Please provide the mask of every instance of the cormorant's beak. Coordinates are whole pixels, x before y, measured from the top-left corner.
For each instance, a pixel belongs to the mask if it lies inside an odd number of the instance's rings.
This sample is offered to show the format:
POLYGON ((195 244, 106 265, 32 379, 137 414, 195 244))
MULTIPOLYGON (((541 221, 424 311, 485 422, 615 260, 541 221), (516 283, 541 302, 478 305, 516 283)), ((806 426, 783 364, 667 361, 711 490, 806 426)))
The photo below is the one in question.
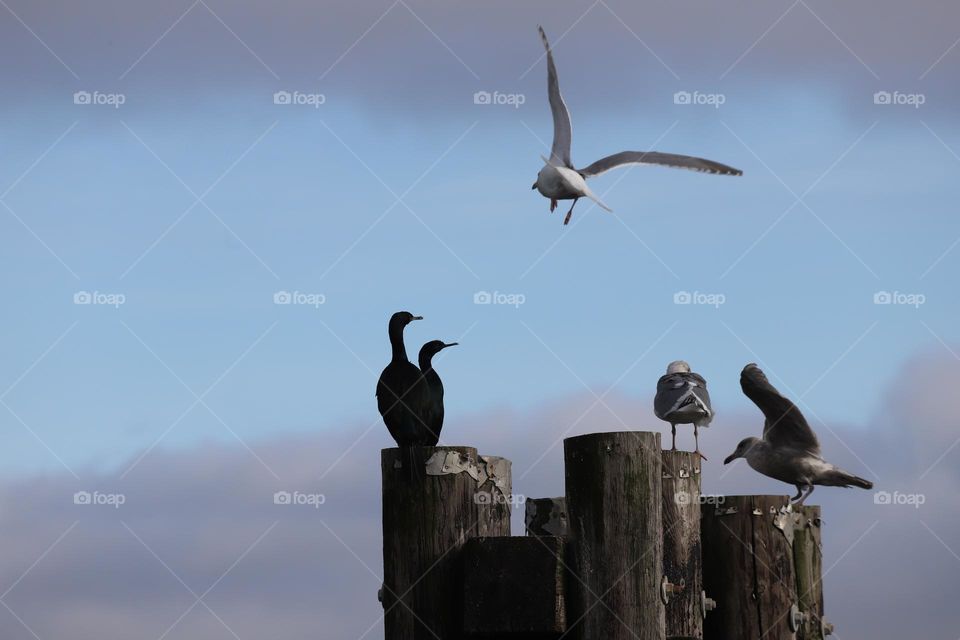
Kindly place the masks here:
POLYGON ((735 451, 734 453, 728 456, 724 461, 724 465, 725 465, 731 462, 739 457, 739 455, 738 457, 735 451))
POLYGON ((422 316, 413 316, 410 321, 421 320, 424 318, 422 316))
POLYGON ((453 343, 448 343, 444 344, 444 348, 453 347, 451 346, 456 346, 460 343, 455 342, 453 343))
POLYGON ((536 189, 537 187, 537 182, 534 182, 531 188, 532 189, 536 189))

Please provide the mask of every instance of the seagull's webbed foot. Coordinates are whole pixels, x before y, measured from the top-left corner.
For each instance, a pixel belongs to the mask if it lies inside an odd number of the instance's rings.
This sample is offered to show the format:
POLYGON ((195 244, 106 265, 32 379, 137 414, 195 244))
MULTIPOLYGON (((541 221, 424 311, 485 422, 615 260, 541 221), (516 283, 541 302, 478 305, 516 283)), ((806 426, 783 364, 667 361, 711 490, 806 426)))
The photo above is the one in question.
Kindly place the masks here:
POLYGON ((550 206, 550 213, 554 212, 558 205, 558 203, 556 199, 551 199, 550 206))
POLYGON ((814 490, 815 486, 812 484, 807 485, 807 489, 800 499, 796 503, 798 506, 803 505, 805 500, 811 495, 814 490))
POLYGON ((699 449, 698 438, 698 427, 695 423, 694 427, 695 443, 695 453, 699 454, 702 460, 706 461, 707 459, 705 455, 701 453, 699 449))
POLYGON ((564 225, 568 224, 571 218, 573 209, 578 200, 578 198, 573 199, 573 203, 567 213, 564 220, 564 225))

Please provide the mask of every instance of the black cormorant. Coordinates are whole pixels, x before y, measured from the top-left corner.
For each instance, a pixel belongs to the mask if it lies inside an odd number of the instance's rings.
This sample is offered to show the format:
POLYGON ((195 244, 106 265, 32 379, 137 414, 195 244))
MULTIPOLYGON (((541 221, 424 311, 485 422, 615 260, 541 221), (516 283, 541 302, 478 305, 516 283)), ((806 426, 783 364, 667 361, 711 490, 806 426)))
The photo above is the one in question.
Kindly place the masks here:
POLYGON ((428 396, 420 414, 425 428, 424 440, 423 444, 429 446, 437 446, 444 419, 444 408, 443 399, 444 391, 442 381, 432 365, 432 358, 443 349, 459 344, 455 343, 445 343, 439 340, 434 340, 424 344, 419 353, 419 365, 427 386, 428 396))
POLYGON ((406 447, 420 444, 420 435, 424 429, 418 412, 413 407, 422 407, 426 401, 426 384, 419 369, 408 360, 403 339, 403 330, 411 321, 423 319, 404 310, 392 315, 387 328, 392 350, 392 359, 382 372, 377 385, 376 394, 379 411, 388 430, 399 447, 406 447))

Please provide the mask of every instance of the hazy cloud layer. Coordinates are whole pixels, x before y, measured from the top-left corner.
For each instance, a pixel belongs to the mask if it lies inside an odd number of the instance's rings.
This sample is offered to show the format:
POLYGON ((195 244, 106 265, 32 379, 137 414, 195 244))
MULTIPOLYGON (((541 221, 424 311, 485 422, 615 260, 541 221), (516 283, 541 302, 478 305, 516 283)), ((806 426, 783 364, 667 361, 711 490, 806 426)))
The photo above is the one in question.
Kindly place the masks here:
MULTIPOLYGON (((380 567, 379 448, 389 444, 381 425, 357 422, 351 430, 300 438, 282 437, 253 444, 258 458, 241 446, 205 445, 191 451, 152 451, 124 477, 80 471, 80 481, 65 475, 8 481, 0 493, 0 573, 8 609, 0 610, 0 636, 12 640, 34 637, 79 639, 169 638, 214 639, 237 637, 301 638, 320 634, 326 638, 381 637, 377 596, 380 567), (273 504, 275 490, 325 496, 320 506, 273 504), (75 505, 74 492, 91 491, 92 501, 111 501, 110 494, 123 494, 124 505, 75 505)), ((959 618, 950 601, 960 584, 955 544, 960 537, 957 461, 957 400, 941 391, 960 383, 960 368, 952 357, 927 354, 905 365, 875 414, 856 427, 817 425, 827 458, 875 481, 879 490, 924 495, 924 505, 876 505, 871 491, 818 489, 812 502, 824 505, 827 612, 842 638, 909 638, 920 623, 927 638, 951 638, 959 618)), ((465 419, 450 415, 449 434, 455 441, 476 444, 482 452, 513 458, 515 493, 531 496, 563 494, 561 435, 625 428, 618 415, 631 427, 660 429, 647 399, 608 395, 600 405, 586 393, 521 415, 503 408, 465 419)), ((705 436, 704 493, 785 493, 788 487, 757 475, 740 462, 730 469, 719 463, 741 437, 757 432, 762 424, 759 412, 726 412, 722 411, 705 436)), ((682 431, 681 446, 691 445, 689 432, 682 431)), ((515 516, 514 533, 521 532, 520 518, 515 516)))
POLYGON ((0 55, 17 62, 3 70, 7 109, 32 105, 43 94, 55 105, 78 89, 128 93, 127 109, 148 109, 171 103, 196 106, 197 101, 240 104, 245 100, 256 101, 280 89, 324 92, 330 105, 356 104, 397 116, 426 110, 446 114, 471 108, 475 90, 539 93, 543 90, 542 50, 534 28, 541 22, 555 43, 565 92, 603 99, 604 110, 616 104, 634 110, 673 108, 669 97, 677 90, 728 93, 730 100, 758 104, 786 91, 801 96, 822 92, 842 110, 871 110, 874 91, 925 92, 927 113, 953 110, 960 53, 955 48, 960 10, 956 4, 932 2, 738 2, 633 3, 623 0, 592 3, 435 3, 426 1, 229 3, 213 0, 166 3, 93 1, 87 3, 10 1, 0 24, 0 55))

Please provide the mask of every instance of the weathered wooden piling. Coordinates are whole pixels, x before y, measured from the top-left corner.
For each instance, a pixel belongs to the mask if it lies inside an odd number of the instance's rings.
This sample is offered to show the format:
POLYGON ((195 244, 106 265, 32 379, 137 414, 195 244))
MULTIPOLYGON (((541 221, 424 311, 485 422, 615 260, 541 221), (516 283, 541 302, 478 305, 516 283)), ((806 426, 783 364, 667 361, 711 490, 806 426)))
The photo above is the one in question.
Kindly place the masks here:
POLYGON ((704 635, 705 640, 786 640, 795 638, 791 612, 797 603, 796 580, 793 555, 792 517, 787 496, 725 496, 701 507, 701 526, 704 588, 718 604, 705 620, 704 635))
POLYGON ((825 636, 832 632, 832 628, 824 618, 824 609, 822 579, 821 518, 819 505, 794 507, 793 552, 797 586, 799 616, 797 638, 801 640, 823 640, 825 636))
POLYGON ((480 485, 488 481, 484 470, 485 466, 471 447, 414 447, 410 451, 393 448, 383 450, 381 459, 383 511, 384 571, 382 597, 386 640, 428 640, 458 638, 462 635, 462 583, 460 549, 467 539, 477 536, 481 519, 488 530, 505 527, 509 533, 509 509, 506 510, 506 525, 494 523, 498 513, 477 498, 480 485))
POLYGON ((478 487, 476 497, 478 512, 477 536, 511 536, 510 524, 512 501, 512 462, 506 458, 494 456, 480 456, 481 481, 478 487))
POLYGON ((525 531, 527 536, 554 536, 565 537, 569 535, 569 523, 565 497, 556 497, 552 498, 528 498, 525 502, 525 531))
POLYGON ((550 640, 560 638, 566 632, 565 540, 558 537, 519 537, 488 537, 471 539, 465 545, 463 551, 464 577, 464 637, 471 638, 497 640, 550 640))
POLYGON ((667 639, 685 640, 689 639, 700 640, 703 636, 704 602, 701 565, 700 502, 701 457, 699 453, 670 450, 662 451, 662 493, 663 559, 665 613, 665 626, 667 639))
POLYGON ((659 595, 663 576, 661 458, 660 433, 638 432, 616 432, 591 434, 565 439, 564 445, 566 493, 575 578, 569 582, 568 618, 573 637, 585 640, 664 640, 664 605, 659 595))

